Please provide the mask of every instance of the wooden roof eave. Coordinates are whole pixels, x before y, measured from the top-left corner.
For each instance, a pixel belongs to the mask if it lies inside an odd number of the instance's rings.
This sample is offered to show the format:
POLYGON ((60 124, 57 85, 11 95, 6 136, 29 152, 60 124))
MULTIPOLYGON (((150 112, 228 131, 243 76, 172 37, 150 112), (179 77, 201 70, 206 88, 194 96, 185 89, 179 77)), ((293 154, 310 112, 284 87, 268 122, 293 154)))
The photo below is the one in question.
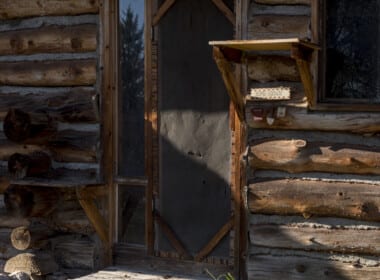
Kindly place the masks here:
POLYGON ((291 38, 287 39, 257 40, 239 40, 217 41, 210 41, 209 43, 213 48, 213 56, 220 71, 229 95, 234 105, 240 121, 244 121, 244 108, 245 104, 244 100, 244 96, 239 88, 230 62, 239 63, 243 63, 246 62, 242 59, 247 52, 260 51, 290 51, 290 56, 297 61, 296 62, 305 91, 306 98, 310 107, 313 107, 315 102, 315 95, 310 67, 311 55, 313 51, 321 49, 318 45, 309 42, 298 38, 291 38))

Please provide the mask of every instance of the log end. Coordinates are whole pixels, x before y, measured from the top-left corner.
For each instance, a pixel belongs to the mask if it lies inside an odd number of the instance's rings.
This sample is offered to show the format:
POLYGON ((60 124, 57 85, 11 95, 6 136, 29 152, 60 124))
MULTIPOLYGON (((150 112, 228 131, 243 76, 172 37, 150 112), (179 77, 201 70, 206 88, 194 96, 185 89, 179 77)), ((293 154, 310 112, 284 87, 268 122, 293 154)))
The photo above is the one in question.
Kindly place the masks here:
POLYGON ((12 141, 17 142, 21 142, 29 138, 31 134, 31 120, 29 114, 24 112, 21 110, 12 108, 8 112, 4 120, 3 127, 4 132, 7 138, 12 141))

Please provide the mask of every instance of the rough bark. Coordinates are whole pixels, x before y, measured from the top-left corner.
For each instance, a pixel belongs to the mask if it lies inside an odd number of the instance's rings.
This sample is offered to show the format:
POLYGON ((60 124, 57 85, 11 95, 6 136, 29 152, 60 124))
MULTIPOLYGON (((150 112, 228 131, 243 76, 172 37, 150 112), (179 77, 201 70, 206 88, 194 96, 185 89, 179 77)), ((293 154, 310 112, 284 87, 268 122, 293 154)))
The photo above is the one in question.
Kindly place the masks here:
POLYGON ((267 179, 253 182, 249 185, 248 202, 249 210, 254 213, 288 215, 302 215, 307 218, 311 216, 341 217, 355 219, 373 221, 380 221, 380 197, 379 186, 355 183, 333 182, 298 180, 284 179, 267 179))

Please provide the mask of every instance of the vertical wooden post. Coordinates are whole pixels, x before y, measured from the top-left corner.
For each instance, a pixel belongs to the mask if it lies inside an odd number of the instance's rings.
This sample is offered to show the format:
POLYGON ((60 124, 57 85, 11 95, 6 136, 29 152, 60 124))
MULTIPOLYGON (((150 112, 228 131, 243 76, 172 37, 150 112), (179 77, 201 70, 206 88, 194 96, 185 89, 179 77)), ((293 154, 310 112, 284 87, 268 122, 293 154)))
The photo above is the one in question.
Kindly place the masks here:
POLYGON ((154 174, 152 157, 153 143, 152 139, 153 133, 153 124, 154 118, 152 110, 152 76, 151 78, 152 70, 152 47, 153 42, 152 33, 153 25, 152 21, 153 13, 153 0, 145 0, 145 23, 144 27, 145 55, 145 71, 144 75, 145 79, 145 148, 145 163, 146 175, 148 179, 148 184, 146 189, 145 230, 145 241, 148 255, 153 255, 154 251, 154 234, 153 203, 153 174, 154 174))
MULTIPOLYGON (((117 92, 117 43, 118 18, 117 9, 118 0, 99 0, 100 10, 100 19, 102 28, 101 32, 102 44, 99 49, 101 58, 100 65, 100 77, 102 77, 102 119, 102 125, 103 129, 102 134, 103 152, 102 157, 103 175, 108 191, 108 227, 107 238, 108 241, 106 251, 106 255, 108 264, 112 264, 112 246, 114 242, 115 224, 115 188, 113 183, 114 149, 114 107, 114 99, 117 92)), ((84 208, 89 204, 83 204, 84 208)))
MULTIPOLYGON (((234 171, 235 176, 233 184, 234 186, 233 192, 234 198, 234 206, 235 210, 234 217, 234 226, 235 236, 234 245, 235 249, 234 260, 234 271, 236 276, 240 279, 247 279, 246 266, 246 260, 245 256, 247 251, 247 241, 248 243, 246 210, 242 198, 242 192, 246 182, 246 170, 241 163, 241 157, 246 148, 246 124, 237 117, 235 117, 235 126, 234 138, 235 146, 232 159, 235 163, 233 173, 234 171)), ((242 40, 247 39, 248 19, 247 13, 249 4, 248 0, 235 0, 236 30, 235 39, 242 40)), ((241 92, 245 92, 247 88, 247 84, 246 65, 240 63, 240 67, 236 67, 236 74, 238 86, 241 92)))

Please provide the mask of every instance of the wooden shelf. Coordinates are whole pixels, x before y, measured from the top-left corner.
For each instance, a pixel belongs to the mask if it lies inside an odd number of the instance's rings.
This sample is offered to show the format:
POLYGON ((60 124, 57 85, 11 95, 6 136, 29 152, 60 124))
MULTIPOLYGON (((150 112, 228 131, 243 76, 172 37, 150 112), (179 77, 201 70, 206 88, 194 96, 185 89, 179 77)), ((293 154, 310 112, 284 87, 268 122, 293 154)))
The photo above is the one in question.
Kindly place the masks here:
POLYGON ((319 50, 320 48, 319 46, 313 43, 303 40, 296 38, 292 38, 288 39, 283 39, 261 40, 238 40, 216 41, 210 41, 209 45, 213 46, 226 48, 243 51, 282 51, 291 50, 295 46, 300 46, 308 49, 315 50, 319 50))
POLYGON ((258 40, 239 40, 217 41, 210 41, 209 45, 213 46, 213 56, 220 71, 229 95, 235 107, 235 109, 241 121, 245 121, 244 107, 245 109, 245 96, 238 87, 238 84, 232 68, 230 62, 239 63, 243 63, 247 62, 244 58, 246 53, 257 51, 290 51, 290 56, 296 61, 309 107, 313 107, 316 99, 310 68, 311 57, 313 52, 320 49, 319 45, 297 38, 290 38, 288 39, 258 40))

